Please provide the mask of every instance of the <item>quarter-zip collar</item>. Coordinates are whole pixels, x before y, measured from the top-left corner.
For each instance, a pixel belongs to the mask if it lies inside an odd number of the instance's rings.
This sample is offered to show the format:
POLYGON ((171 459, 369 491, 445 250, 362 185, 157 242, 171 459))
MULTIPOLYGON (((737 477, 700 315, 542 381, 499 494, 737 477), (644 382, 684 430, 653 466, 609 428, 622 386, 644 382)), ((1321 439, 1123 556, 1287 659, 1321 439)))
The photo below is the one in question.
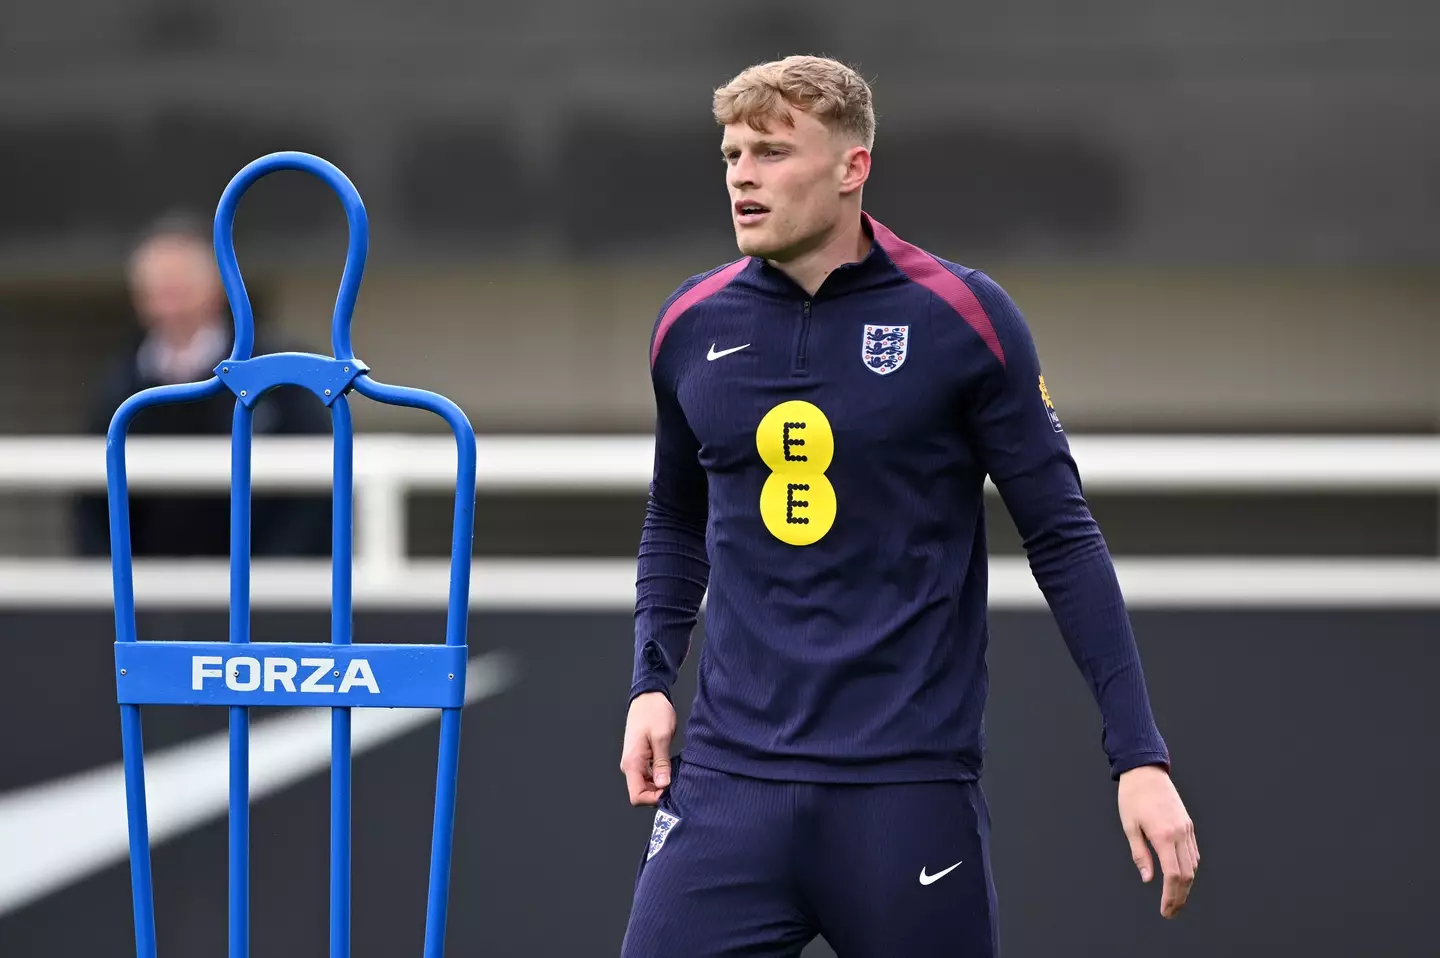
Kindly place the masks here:
POLYGON ((906 277, 897 267, 875 238, 874 223, 869 214, 862 212, 861 217, 862 228, 870 240, 869 252, 859 260, 843 264, 830 273, 813 296, 783 271, 762 258, 754 257, 747 272, 754 282, 765 290, 784 297, 816 302, 864 290, 907 281, 906 277))

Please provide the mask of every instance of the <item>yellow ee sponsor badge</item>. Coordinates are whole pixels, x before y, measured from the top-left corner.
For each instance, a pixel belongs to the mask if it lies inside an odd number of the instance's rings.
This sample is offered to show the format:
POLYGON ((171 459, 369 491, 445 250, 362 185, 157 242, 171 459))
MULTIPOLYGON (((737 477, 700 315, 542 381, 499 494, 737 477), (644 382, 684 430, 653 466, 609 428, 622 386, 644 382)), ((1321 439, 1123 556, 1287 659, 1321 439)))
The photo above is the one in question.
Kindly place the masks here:
POLYGON ((826 415, 812 403, 796 400, 778 404, 763 417, 756 431, 757 452, 772 474, 767 477, 760 498, 760 510, 767 529, 781 541, 798 546, 813 544, 830 530, 836 515, 835 490, 825 474, 834 457, 834 434, 826 415))

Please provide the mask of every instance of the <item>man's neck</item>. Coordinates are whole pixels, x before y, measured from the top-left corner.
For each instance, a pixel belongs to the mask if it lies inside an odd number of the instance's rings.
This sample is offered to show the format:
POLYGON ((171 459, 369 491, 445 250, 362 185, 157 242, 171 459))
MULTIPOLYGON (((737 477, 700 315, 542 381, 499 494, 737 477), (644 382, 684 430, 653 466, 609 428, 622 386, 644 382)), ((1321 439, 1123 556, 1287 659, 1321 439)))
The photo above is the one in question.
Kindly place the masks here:
POLYGON ((771 262, 775 267, 785 273, 812 296, 817 292, 827 277, 836 269, 849 263, 860 261, 868 254, 872 241, 863 228, 858 208, 852 215, 847 215, 830 235, 819 246, 785 263, 771 262))

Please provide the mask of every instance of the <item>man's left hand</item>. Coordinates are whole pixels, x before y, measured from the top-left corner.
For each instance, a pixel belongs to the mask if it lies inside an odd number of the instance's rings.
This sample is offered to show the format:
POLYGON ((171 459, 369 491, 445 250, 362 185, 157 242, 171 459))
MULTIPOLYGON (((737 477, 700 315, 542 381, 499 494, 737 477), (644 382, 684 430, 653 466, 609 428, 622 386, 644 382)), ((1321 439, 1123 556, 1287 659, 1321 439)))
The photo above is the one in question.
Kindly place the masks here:
POLYGON ((1200 859, 1194 826, 1166 770, 1157 766, 1144 766, 1121 773, 1118 788, 1118 807, 1122 825, 1129 842, 1133 860, 1144 882, 1150 882, 1154 873, 1154 866, 1146 840, 1153 846, 1164 875, 1160 912, 1168 920, 1177 914, 1187 900, 1200 859))

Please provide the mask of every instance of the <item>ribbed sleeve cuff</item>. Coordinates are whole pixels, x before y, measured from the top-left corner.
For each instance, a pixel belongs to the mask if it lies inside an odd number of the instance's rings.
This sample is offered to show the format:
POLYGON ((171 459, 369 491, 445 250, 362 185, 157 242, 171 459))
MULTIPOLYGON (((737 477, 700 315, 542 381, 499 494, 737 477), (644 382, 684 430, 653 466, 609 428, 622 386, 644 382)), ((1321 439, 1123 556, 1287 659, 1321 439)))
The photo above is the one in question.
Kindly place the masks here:
POLYGON ((1147 750, 1127 753, 1112 759, 1111 766, 1112 779, 1118 780, 1123 773, 1138 767, 1153 765, 1164 767, 1168 773, 1170 766, 1170 757, 1167 751, 1159 750, 1147 750))

